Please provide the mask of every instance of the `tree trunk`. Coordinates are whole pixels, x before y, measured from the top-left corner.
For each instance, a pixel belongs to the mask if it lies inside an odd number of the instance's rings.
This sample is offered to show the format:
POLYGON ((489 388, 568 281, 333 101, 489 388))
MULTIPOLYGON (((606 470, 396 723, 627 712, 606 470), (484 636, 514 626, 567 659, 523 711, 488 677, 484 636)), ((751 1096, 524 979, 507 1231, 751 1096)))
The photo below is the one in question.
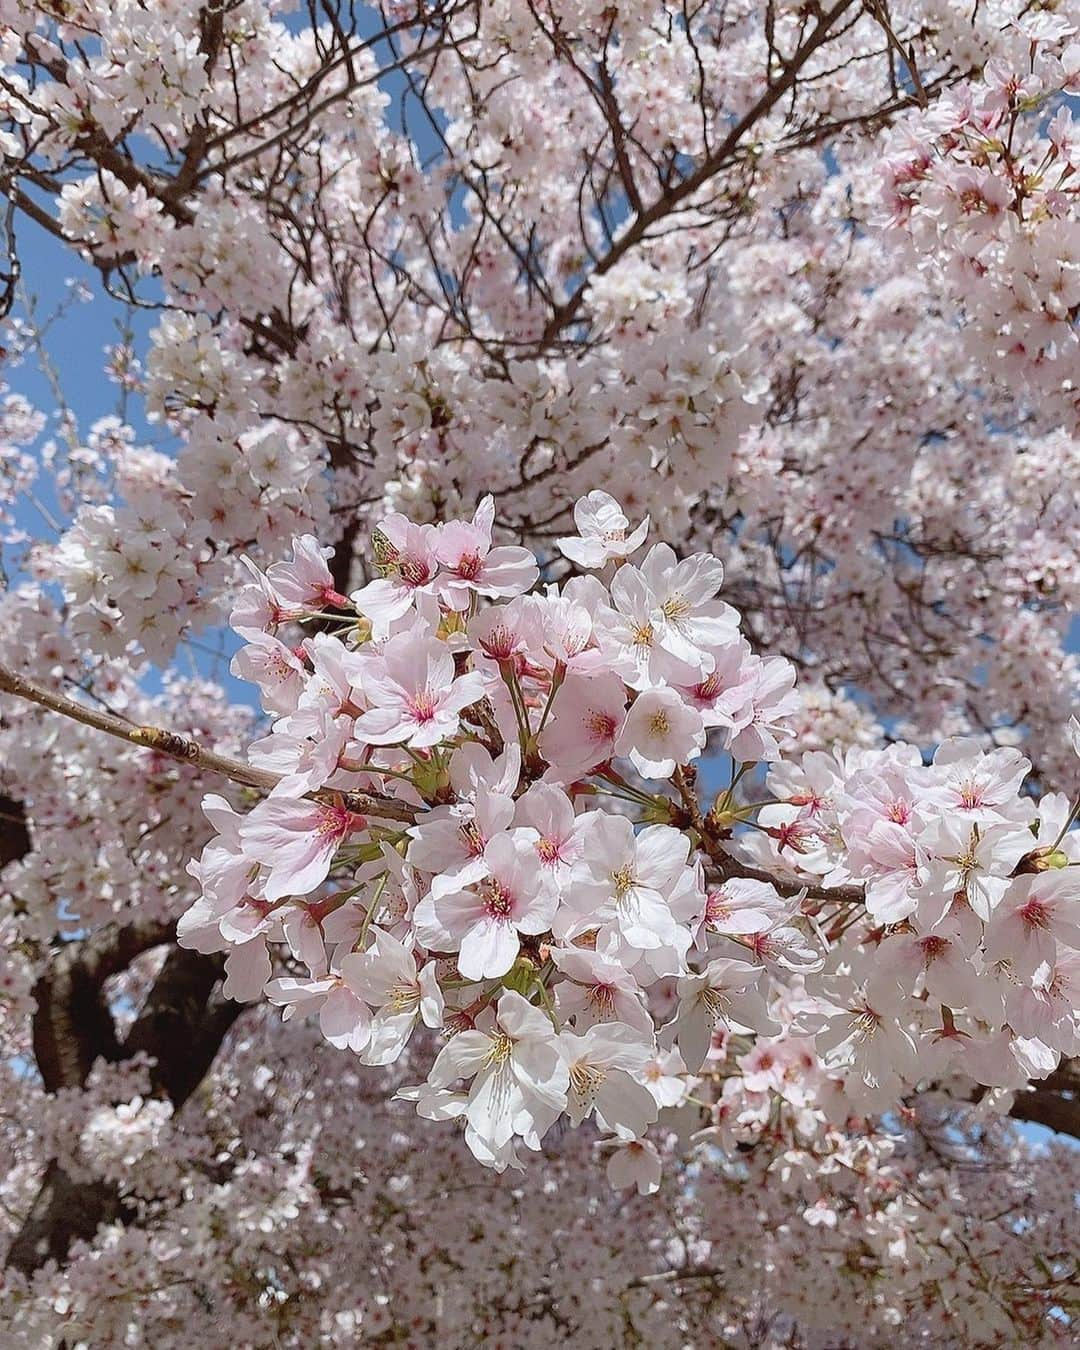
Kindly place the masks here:
MULTIPOLYGON (((123 1043, 119 1041, 103 993, 104 980, 128 966, 139 954, 174 938, 173 925, 147 923, 108 929, 60 951, 34 989, 38 1006, 33 1021, 34 1052, 47 1090, 83 1086, 97 1057, 117 1063, 141 1052, 152 1056, 151 1080, 153 1093, 169 1100, 178 1112, 208 1072, 225 1036, 244 1007, 221 996, 222 959, 176 948, 169 953, 143 1008, 123 1043)), ((128 1222, 132 1214, 112 1182, 73 1180, 55 1159, 49 1163, 34 1202, 8 1252, 6 1264, 28 1275, 51 1258, 62 1262, 74 1240, 91 1240, 101 1223, 128 1222)))

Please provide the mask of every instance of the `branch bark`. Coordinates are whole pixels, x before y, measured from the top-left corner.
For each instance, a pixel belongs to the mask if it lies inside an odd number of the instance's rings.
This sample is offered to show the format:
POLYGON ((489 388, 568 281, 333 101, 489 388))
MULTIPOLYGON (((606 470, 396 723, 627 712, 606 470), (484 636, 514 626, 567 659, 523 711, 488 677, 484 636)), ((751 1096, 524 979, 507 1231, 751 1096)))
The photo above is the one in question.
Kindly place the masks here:
POLYGON ((57 953, 33 990, 37 1008, 32 1021, 32 1038, 35 1057, 47 1091, 83 1086, 97 1057, 114 1062, 127 1056, 117 1037, 113 1019, 104 996, 104 984, 109 977, 127 968, 138 955, 175 938, 175 926, 162 922, 146 922, 119 928, 111 925, 85 940, 68 944, 57 953))
POLYGON ((30 850, 31 844, 24 807, 22 803, 0 792, 0 869, 10 862, 25 856, 30 850))
POLYGON ((1013 1118, 1021 1121, 1042 1125, 1054 1131, 1080 1139, 1080 1059, 1066 1059, 1048 1077, 1033 1084, 1031 1090, 1018 1093, 1010 1113, 1013 1118))
MULTIPOLYGON (((280 775, 258 769, 240 760, 219 754, 176 732, 150 726, 137 726, 117 716, 94 709, 41 686, 0 664, 0 691, 33 703, 136 746, 149 749, 200 769, 220 775, 236 783, 269 793, 281 780, 280 775)), ((350 811, 411 823, 415 820, 415 811, 405 803, 376 794, 322 789, 304 795, 313 800, 329 804, 343 803, 350 811)))

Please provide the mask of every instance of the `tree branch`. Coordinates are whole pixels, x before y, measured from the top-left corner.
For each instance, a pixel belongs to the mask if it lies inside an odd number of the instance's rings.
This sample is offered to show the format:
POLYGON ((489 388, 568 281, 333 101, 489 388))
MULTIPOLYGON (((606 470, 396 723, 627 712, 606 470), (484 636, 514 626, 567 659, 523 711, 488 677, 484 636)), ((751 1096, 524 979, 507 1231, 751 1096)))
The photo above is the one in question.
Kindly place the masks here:
POLYGON ((1014 1119, 1042 1125, 1054 1131, 1080 1139, 1080 1059, 1066 1059, 1046 1078, 1032 1084, 1031 1089, 1017 1094, 1010 1113, 1014 1119))
POLYGON ((83 1086, 95 1060, 100 1057, 113 1061, 127 1057, 116 1036, 115 1027, 102 990, 107 978, 127 968, 138 955, 175 938, 175 925, 161 921, 147 921, 123 927, 112 925, 84 940, 70 943, 58 952, 36 984, 33 992, 37 1007, 32 1024, 34 1054, 46 1088, 50 1093, 66 1087, 83 1086))
POLYGON ((555 308, 543 332, 541 343, 548 344, 575 318, 590 284, 596 277, 604 275, 645 238, 649 229, 670 214, 676 206, 692 196, 720 170, 735 151, 747 130, 768 113, 793 87, 803 66, 826 41, 835 22, 855 4, 857 0, 839 0, 832 8, 821 15, 814 30, 786 64, 782 74, 734 126, 717 149, 705 158, 695 171, 665 192, 645 210, 639 213, 609 251, 585 278, 564 303, 555 308))
POLYGON ((22 803, 0 792, 0 869, 10 862, 25 856, 30 850, 31 844, 25 811, 22 803))
MULTIPOLYGON (((281 780, 280 776, 210 750, 191 739, 171 731, 150 726, 137 726, 117 716, 89 707, 43 687, 0 665, 0 691, 33 703, 131 744, 158 752, 199 769, 218 774, 238 784, 269 793, 281 780)), ((349 810, 410 823, 416 818, 414 809, 399 801, 376 794, 321 789, 304 795, 312 800, 329 804, 343 803, 349 810)))

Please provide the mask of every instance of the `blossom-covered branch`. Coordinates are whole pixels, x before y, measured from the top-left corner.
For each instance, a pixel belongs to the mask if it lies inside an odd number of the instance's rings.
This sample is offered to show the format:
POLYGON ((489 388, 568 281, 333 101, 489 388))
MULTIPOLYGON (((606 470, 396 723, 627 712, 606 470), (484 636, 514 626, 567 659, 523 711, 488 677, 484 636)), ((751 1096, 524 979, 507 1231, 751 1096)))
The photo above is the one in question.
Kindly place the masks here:
POLYGON ((753 1091, 777 1091, 794 1056, 819 1077, 815 1097, 826 1115, 895 1111, 920 1084, 967 1077, 986 1087, 1011 1090, 1048 1073, 1075 1044, 1075 984, 1080 975, 1080 846, 1067 799, 1022 795, 1029 764, 1014 749, 984 753, 969 741, 946 742, 928 767, 913 746, 782 761, 785 720, 799 712, 791 666, 752 655, 734 610, 718 597, 724 571, 716 558, 653 545, 638 565, 649 523, 633 524, 610 495, 597 490, 576 505, 577 534, 555 542, 581 575, 536 589, 542 568, 526 549, 494 541, 495 502, 486 497, 471 519, 421 526, 396 513, 379 522, 372 545, 380 574, 347 599, 335 593, 325 551, 309 536, 240 593, 231 621, 244 642, 233 669, 256 679, 274 727, 249 753, 282 776, 267 800, 243 816, 215 796, 205 806, 217 833, 193 869, 203 895, 179 922, 179 942, 205 952, 227 951, 232 988, 318 1017, 324 1036, 373 1065, 394 1063, 421 1025, 450 1037, 412 1098, 425 1118, 463 1117, 468 1146, 489 1167, 517 1167, 564 1115, 574 1126, 593 1116, 643 1180, 659 1157, 643 1139, 663 1106, 676 1107, 693 1091, 714 1111, 732 1083, 709 1066, 739 1043, 753 1091), (379 792, 412 805, 414 824, 394 830, 303 795, 325 792, 379 792), (732 782, 705 808, 692 784, 708 737, 733 757, 732 782), (345 613, 296 647, 282 639, 289 626, 331 603, 345 613), (760 801, 739 792, 759 762, 770 764, 760 801), (274 974, 276 951, 287 952, 289 974, 274 974))
POLYGON ((1078 1133, 1080 905, 1076 814, 1080 580, 1076 358, 1080 303, 1080 23, 1065 0, 619 0, 9 0, 0 7, 0 306, 6 385, 0 392, 0 1226, 0 1341, 18 1350, 54 1345, 444 1345, 938 1347, 1071 1344, 1076 1338, 1076 1154, 1016 1131, 1007 1116, 1078 1133), (106 391, 70 374, 101 341, 106 391))

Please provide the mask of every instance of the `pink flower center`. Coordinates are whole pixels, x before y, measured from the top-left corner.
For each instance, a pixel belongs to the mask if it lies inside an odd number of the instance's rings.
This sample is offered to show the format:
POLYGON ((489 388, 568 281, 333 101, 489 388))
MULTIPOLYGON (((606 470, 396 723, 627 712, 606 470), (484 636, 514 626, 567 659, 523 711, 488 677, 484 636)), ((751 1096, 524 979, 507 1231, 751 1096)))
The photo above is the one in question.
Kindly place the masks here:
POLYGON ((492 918, 502 920, 510 918, 514 905, 514 897, 501 883, 493 879, 484 884, 484 905, 486 914, 492 918))
POLYGON ((649 733, 652 738, 661 739, 670 734, 670 722, 666 712, 659 710, 651 715, 649 722, 649 733))
POLYGON ((557 839, 549 837, 542 837, 537 844, 537 852, 542 862, 548 865, 553 865, 560 860, 560 846, 557 839))
POLYGON ((1036 897, 1031 897, 1018 911, 1021 921, 1029 931, 1046 930, 1050 928, 1051 912, 1050 907, 1036 897))
POLYGON ((410 587, 418 587, 429 581, 432 575, 432 569, 428 561, 414 555, 406 555, 401 557, 398 563, 398 570, 402 580, 410 587))
POLYGON ((958 790, 960 805, 966 809, 973 809, 983 805, 983 789, 977 784, 970 781, 961 785, 958 790))
POLYGON ((329 807, 324 810, 314 832, 319 835, 343 838, 355 830, 363 828, 366 823, 363 817, 355 814, 344 807, 329 807))
POLYGON ((882 1019, 879 1013, 868 1005, 864 1004, 851 1009, 850 1030, 855 1033, 860 1040, 872 1039, 879 1029, 882 1023, 882 1019))
POLYGON ((486 638, 481 643, 485 651, 494 659, 498 661, 508 660, 515 652, 517 641, 512 631, 504 625, 500 625, 494 627, 486 638))
POLYGON ((978 212, 986 212, 992 215, 997 215, 1000 209, 995 203, 990 203, 978 187, 969 187, 959 194, 960 205, 965 214, 972 214, 978 212))
POLYGON ((779 851, 789 847, 793 852, 804 853, 808 852, 813 835, 813 829, 803 820, 786 823, 768 831, 778 842, 779 851))
MULTIPOLYGON (((721 1019, 725 1018, 730 1000, 728 991, 712 987, 707 987, 700 992, 701 1003, 708 1017, 716 1028, 721 1019)), ((727 1028, 720 1028, 722 1034, 727 1028)))
POLYGON ((436 706, 436 700, 429 691, 425 690, 415 694, 409 701, 409 709, 415 721, 422 724, 430 723, 435 716, 436 706))
POLYGON ((616 728, 616 720, 611 714, 591 709, 585 716, 585 726, 590 739, 595 743, 609 740, 613 738, 616 728))
POLYGON ((591 629, 583 626, 578 628, 568 627, 559 634, 555 645, 561 644, 564 653, 569 656, 576 656, 587 648, 591 635, 591 629))
POLYGON ((471 856, 479 856, 483 853, 486 842, 476 822, 472 820, 464 823, 458 828, 466 848, 471 856))
POLYGON ((613 1020, 615 1016, 615 995, 613 986, 602 982, 591 987, 588 992, 587 999, 598 1019, 604 1021, 613 1020))
POLYGON ((481 572, 483 565, 483 561, 478 553, 463 554, 459 559, 455 570, 458 576, 465 580, 474 580, 481 572))
POLYGON ((694 687, 693 691, 697 698, 706 702, 712 702, 722 691, 722 683, 720 675, 714 671, 703 681, 694 687))
POLYGON ((931 935, 920 940, 919 945, 922 949, 924 962, 927 966, 944 954, 950 945, 949 941, 938 936, 931 935))
POLYGON ((776 945, 768 933, 762 932, 748 936, 745 940, 754 954, 759 959, 768 958, 776 952, 776 945))
POLYGON ((706 899, 705 920, 707 924, 717 924, 729 918, 731 914, 731 908, 722 889, 709 893, 706 899))

